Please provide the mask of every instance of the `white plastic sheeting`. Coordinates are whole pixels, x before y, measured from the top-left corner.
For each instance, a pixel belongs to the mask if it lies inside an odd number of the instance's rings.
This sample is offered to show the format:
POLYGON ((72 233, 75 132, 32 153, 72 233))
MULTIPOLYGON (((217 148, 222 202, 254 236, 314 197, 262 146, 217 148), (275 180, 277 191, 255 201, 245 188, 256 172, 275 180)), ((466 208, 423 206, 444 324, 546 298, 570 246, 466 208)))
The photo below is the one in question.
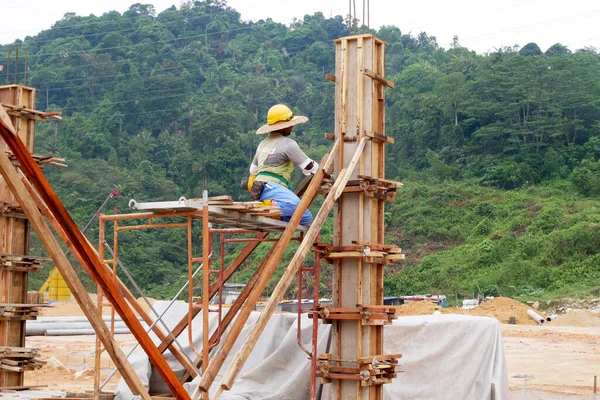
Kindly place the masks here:
MULTIPOLYGON (((447 399, 478 400, 491 399, 492 382, 495 387, 495 400, 509 400, 508 381, 499 323, 492 318, 445 314, 441 315, 401 317, 391 325, 385 327, 384 350, 385 354, 402 353, 398 377, 390 384, 384 385, 384 399, 447 399)), ((231 390, 223 393, 221 400, 242 400, 309 399, 310 361, 296 342, 296 314, 274 314, 231 390)), ((159 375, 151 366, 144 352, 140 348, 129 358, 143 383, 150 386, 152 392, 170 392, 159 375)), ((211 395, 215 392, 223 374, 261 313, 253 312, 213 385, 211 395)), ((164 319, 171 328, 187 313, 187 305, 176 302, 164 319)), ((325 352, 330 331, 330 325, 320 325, 319 330, 319 353, 325 352)), ((198 350, 202 347, 201 313, 193 322, 194 343, 198 350)), ((303 343, 310 348, 312 322, 305 314, 302 321, 303 331, 303 343)), ((116 390, 116 400, 128 400, 134 398, 122 379, 116 390)), ((183 369, 167 351, 164 356, 177 374, 183 373, 183 369)), ((186 332, 181 335, 179 340, 187 354, 194 358, 188 346, 186 332)), ((216 329, 216 313, 210 313, 210 329, 216 329)), ((168 302, 157 302, 153 304, 160 314, 168 302)), ((197 380, 184 385, 189 392, 193 393, 197 380)), ((328 385, 323 385, 323 399, 328 399, 328 385)))
MULTIPOLYGON (((221 400, 282 399, 299 399, 308 398, 310 379, 310 359, 297 345, 296 314, 274 314, 270 320, 266 328, 240 373, 232 390, 221 395, 221 400)), ((137 349, 129 359, 145 387, 149 385, 152 392, 169 392, 169 390, 156 370, 152 368, 146 355, 142 349, 137 349)), ((257 312, 253 312, 215 381, 211 393, 216 392, 217 386, 228 365, 248 335, 254 323, 261 314, 257 312)), ((175 303, 163 318, 169 327, 174 327, 187 312, 187 304, 175 303)), ((202 340, 202 317, 201 312, 193 321, 193 338, 195 347, 201 352, 202 340)), ((312 321, 304 314, 302 322, 304 343, 307 348, 311 349, 312 321)), ((121 379, 116 390, 116 400, 128 400, 134 398, 127 386, 121 379)), ((321 325, 319 331, 319 351, 324 353, 330 329, 330 325, 321 325)), ((169 364, 179 377, 183 373, 183 369, 167 350, 164 355, 169 364)), ((189 358, 193 360, 195 356, 189 347, 187 330, 178 339, 189 358)), ((212 330, 216 329, 217 314, 211 311, 209 324, 212 330)), ((156 302, 152 305, 161 314, 168 302, 156 302)), ((196 388, 198 379, 184 385, 190 394, 196 388)), ((159 343, 156 337, 152 334, 155 343, 159 343)))
POLYGON ((449 314, 400 317, 384 329, 384 353, 403 353, 400 361, 402 373, 389 384, 383 386, 388 399, 443 399, 484 400, 491 399, 492 384, 494 384, 496 400, 509 400, 508 378, 499 322, 494 318, 449 314))

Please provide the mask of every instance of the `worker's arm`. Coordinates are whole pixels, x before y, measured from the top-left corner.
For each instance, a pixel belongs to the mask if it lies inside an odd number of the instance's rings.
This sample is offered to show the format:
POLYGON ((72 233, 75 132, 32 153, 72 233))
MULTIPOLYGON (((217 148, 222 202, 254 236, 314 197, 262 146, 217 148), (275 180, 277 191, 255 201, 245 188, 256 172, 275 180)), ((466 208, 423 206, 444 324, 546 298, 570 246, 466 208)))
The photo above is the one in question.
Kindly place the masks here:
POLYGON ((318 170, 319 166, 317 162, 311 159, 303 152, 299 146, 294 140, 287 138, 288 140, 285 144, 285 153, 289 159, 291 161, 300 168, 303 174, 309 176, 307 175, 315 174, 318 170))
POLYGON ((258 171, 258 166, 257 164, 258 162, 256 154, 255 156, 250 167, 249 171, 251 175, 256 175, 258 171))

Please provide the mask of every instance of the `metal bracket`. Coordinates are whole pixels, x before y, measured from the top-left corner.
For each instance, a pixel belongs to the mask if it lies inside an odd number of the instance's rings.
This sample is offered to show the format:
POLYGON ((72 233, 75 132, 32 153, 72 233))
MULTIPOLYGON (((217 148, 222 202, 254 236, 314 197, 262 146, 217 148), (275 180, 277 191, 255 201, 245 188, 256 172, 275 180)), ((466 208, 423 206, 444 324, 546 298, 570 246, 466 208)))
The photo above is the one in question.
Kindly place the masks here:
MULTIPOLYGON (((319 319, 322 319, 324 324, 330 324, 335 320, 350 320, 361 321, 362 326, 387 325, 391 324, 393 320, 397 318, 395 307, 383 306, 362 306, 358 305, 357 307, 339 308, 341 307, 326 307, 318 306, 314 309, 319 319)), ((313 314, 309 314, 309 318, 313 318, 313 314)))
POLYGON ((363 357, 356 360, 349 360, 333 359, 331 354, 320 354, 317 366, 317 374, 321 379, 321 383, 329 383, 333 380, 349 380, 360 381, 361 386, 368 386, 379 385, 391 382, 397 375, 398 360, 403 356, 401 354, 378 355, 367 357, 363 357), (342 363, 356 365, 351 367, 341 365, 342 363))

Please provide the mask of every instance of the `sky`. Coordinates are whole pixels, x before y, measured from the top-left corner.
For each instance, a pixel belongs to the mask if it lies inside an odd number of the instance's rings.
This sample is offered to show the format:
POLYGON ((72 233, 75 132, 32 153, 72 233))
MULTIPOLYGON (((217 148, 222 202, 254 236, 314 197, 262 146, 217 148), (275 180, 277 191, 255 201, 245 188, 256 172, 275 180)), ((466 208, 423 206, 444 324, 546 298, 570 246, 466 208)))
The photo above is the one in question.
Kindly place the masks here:
MULTIPOLYGON (((594 0, 368 0, 370 11, 369 23, 371 28, 377 28, 383 25, 395 25, 404 33, 410 33, 415 36, 424 31, 430 36, 435 36, 440 47, 449 48, 456 34, 461 45, 482 54, 502 47, 517 45, 521 47, 531 42, 537 43, 543 51, 558 42, 574 50, 586 47, 600 48, 600 1, 594 0)), ((0 44, 8 44, 49 28, 67 12, 74 12, 79 16, 98 15, 114 10, 124 13, 133 3, 153 4, 158 13, 173 5, 179 7, 182 0, 24 0, 18 1, 0 0, 0 12, 3 18, 0 27, 0 44)), ((271 18, 276 21, 287 24, 306 15, 321 11, 326 17, 348 14, 349 0, 228 0, 228 5, 240 12, 242 19, 247 21, 271 18)), ((357 17, 363 20, 363 1, 355 0, 357 17)))

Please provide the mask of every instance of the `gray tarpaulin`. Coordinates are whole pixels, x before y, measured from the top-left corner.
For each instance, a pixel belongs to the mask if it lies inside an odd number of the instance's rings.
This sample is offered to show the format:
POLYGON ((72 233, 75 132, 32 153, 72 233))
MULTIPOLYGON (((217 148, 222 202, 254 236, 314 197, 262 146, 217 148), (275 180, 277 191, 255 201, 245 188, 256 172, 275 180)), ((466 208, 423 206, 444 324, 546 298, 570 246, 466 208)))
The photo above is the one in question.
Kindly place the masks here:
MULTIPOLYGON (((385 327, 384 350, 385 354, 402 353, 398 377, 390 384, 384 385, 385 399, 437 399, 486 400, 491 398, 492 383, 495 387, 495 400, 508 400, 508 382, 499 323, 492 318, 445 314, 441 315, 401 317, 391 325, 385 327)), ((296 314, 274 314, 239 375, 231 391, 224 391, 221 400, 308 399, 310 380, 310 362, 307 356, 299 347, 296 341, 296 314)), ((151 366, 144 352, 139 349, 129 358, 143 383, 150 386, 151 392, 164 393, 170 392, 159 375, 151 366)), ((213 394, 228 366, 261 313, 253 312, 213 385, 213 394)), ((164 318, 169 326, 174 327, 187 312, 187 304, 175 303, 164 318)), ((200 313, 193 321, 193 338, 196 348, 200 350, 202 342, 202 317, 200 313)), ((330 330, 330 325, 320 325, 319 330, 319 353, 325 353, 330 330)), ((302 319, 303 339, 306 347, 310 349, 312 322, 305 314, 302 319)), ((116 390, 116 400, 128 400, 134 398, 122 379, 116 390)), ((166 351, 164 356, 177 374, 183 373, 182 366, 166 351)), ((179 340, 189 358, 195 358, 187 342, 187 331, 181 334, 179 340)), ((210 312, 210 329, 216 329, 216 313, 210 312)), ((156 302, 153 306, 160 312, 166 308, 167 302, 156 302)), ((196 380, 184 385, 190 393, 194 391, 196 380)), ((323 399, 328 399, 328 385, 323 386, 323 399)))
POLYGON ((389 384, 383 386, 388 399, 411 399, 486 400, 491 399, 492 383, 495 387, 495 400, 509 400, 508 378, 499 321, 492 318, 451 314, 437 315, 399 317, 392 325, 384 327, 384 353, 403 353, 400 361, 402 373, 389 384))

